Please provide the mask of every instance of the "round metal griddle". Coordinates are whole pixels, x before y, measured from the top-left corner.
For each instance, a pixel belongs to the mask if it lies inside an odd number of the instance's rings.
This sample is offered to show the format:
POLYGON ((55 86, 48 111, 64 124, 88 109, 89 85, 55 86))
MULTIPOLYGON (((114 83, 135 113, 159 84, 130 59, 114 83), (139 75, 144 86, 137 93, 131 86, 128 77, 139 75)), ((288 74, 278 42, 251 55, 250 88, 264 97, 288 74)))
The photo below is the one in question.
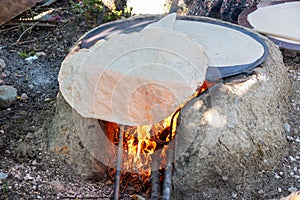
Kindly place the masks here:
MULTIPOLYGON (((184 20, 200 22, 215 25, 221 26, 235 30, 240 32, 249 36, 262 45, 264 49, 264 52, 262 56, 258 58, 253 62, 245 64, 240 65, 228 66, 219 66, 217 67, 213 66, 209 66, 207 70, 206 79, 212 81, 224 78, 246 72, 258 66, 265 60, 268 55, 268 48, 266 44, 263 39, 258 36, 258 35, 243 28, 235 25, 205 17, 183 16, 177 16, 177 20, 184 20)), ((104 24, 91 30, 82 37, 79 42, 79 49, 87 48, 87 49, 94 45, 96 42, 103 39, 106 40, 110 38, 115 35, 122 34, 126 34, 134 32, 139 32, 148 25, 152 23, 156 22, 162 18, 162 16, 155 15, 151 15, 147 16, 143 15, 144 16, 133 17, 104 24)), ((228 44, 230 46, 230 40, 228 44)))
MULTIPOLYGON (((238 20, 238 24, 248 28, 254 28, 249 22, 247 18, 249 14, 261 7, 265 7, 275 5, 291 2, 296 2, 300 0, 275 0, 277 1, 272 1, 260 2, 258 5, 246 10, 245 10, 239 15, 238 20)), ((272 37, 267 37, 282 49, 293 50, 297 52, 300 53, 300 46, 299 44, 291 43, 277 39, 272 37)))

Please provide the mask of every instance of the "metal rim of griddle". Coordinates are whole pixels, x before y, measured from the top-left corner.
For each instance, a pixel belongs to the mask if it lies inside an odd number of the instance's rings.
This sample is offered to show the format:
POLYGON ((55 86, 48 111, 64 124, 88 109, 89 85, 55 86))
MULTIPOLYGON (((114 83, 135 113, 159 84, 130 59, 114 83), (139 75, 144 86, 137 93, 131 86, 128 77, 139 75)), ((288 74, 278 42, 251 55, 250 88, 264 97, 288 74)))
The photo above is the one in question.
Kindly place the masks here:
MULTIPOLYGON (((87 49, 94 45, 98 41, 102 39, 109 39, 112 35, 123 34, 127 34, 133 32, 138 32, 151 23, 155 22, 162 18, 162 15, 141 15, 143 16, 133 17, 104 24, 97 27, 86 33, 79 41, 79 49, 87 49)), ((268 47, 263 39, 258 36, 258 35, 243 28, 226 22, 221 21, 206 17, 190 16, 177 16, 177 20, 184 20, 200 22, 208 23, 223 26, 244 33, 251 37, 262 45, 264 49, 264 52, 262 56, 253 62, 248 64, 229 66, 219 67, 209 66, 207 70, 206 76, 206 80, 213 81, 228 77, 247 72, 264 62, 268 55, 268 47)))
MULTIPOLYGON (((291 2, 299 2, 299 0, 282 0, 278 1, 268 1, 260 3, 256 6, 250 8, 246 10, 242 11, 238 18, 238 24, 245 27, 253 29, 254 28, 250 23, 247 18, 248 15, 256 10, 261 7, 265 7, 275 5, 291 2)), ((267 39, 269 39, 281 48, 284 49, 293 50, 298 52, 299 54, 300 52, 300 44, 291 43, 279 40, 275 38, 266 36, 269 38, 267 39)))

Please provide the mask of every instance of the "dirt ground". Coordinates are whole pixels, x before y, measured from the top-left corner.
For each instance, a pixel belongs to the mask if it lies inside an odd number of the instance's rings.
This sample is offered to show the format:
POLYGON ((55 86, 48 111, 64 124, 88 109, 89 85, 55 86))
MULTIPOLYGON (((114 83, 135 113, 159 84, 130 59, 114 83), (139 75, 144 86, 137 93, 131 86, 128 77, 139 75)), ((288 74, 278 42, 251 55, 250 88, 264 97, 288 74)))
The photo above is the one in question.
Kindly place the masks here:
MULTIPOLYGON (((0 74, 0 85, 12 85, 17 89, 18 99, 10 108, 0 108, 0 194, 0 199, 110 199, 113 195, 113 180, 109 178, 101 181, 88 181, 74 175, 70 169, 47 151, 47 134, 40 129, 50 122, 55 106, 55 99, 58 92, 57 75, 59 71, 61 62, 75 43, 83 34, 97 25, 77 17, 71 10, 68 1, 59 1, 49 7, 30 10, 39 13, 54 7, 52 26, 35 24, 31 29, 29 22, 19 22, 14 25, 0 27, 0 58, 5 61, 6 66, 0 74), (36 53, 40 54, 37 60, 30 62, 24 58, 36 53), (4 174, 9 176, 1 178, 4 174)), ((292 58, 285 56, 284 61, 288 69, 293 91, 290 101, 289 123, 285 125, 289 149, 288 155, 279 160, 278 164, 272 171, 263 171, 257 174, 257 184, 248 188, 236 188, 229 191, 231 199, 271 199, 286 196, 292 191, 300 189, 300 86, 300 56, 292 58)), ((207 195, 207 199, 225 199, 223 193, 228 191, 217 190, 212 194, 207 195)), ((132 191, 125 188, 121 195, 125 199, 131 199, 132 191)), ((23 16, 30 14, 28 10, 23 16)))

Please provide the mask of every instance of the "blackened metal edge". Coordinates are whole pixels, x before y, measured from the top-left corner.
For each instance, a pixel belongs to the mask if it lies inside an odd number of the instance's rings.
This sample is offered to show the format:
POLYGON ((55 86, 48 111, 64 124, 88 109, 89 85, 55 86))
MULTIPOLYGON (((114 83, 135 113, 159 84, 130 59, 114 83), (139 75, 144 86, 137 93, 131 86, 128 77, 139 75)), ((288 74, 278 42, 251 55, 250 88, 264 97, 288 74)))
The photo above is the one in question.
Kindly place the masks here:
POLYGON ((254 7, 252 7, 246 10, 242 11, 238 17, 238 24, 245 27, 253 29, 253 28, 249 22, 247 18, 248 15, 258 9, 257 8, 255 5, 254 7))
MULTIPOLYGON (((177 20, 184 20, 200 22, 208 23, 223 26, 241 32, 251 37, 262 45, 264 49, 264 52, 262 56, 253 62, 248 64, 219 67, 209 66, 207 70, 206 77, 207 80, 212 81, 231 76, 248 71, 260 65, 267 57, 269 53, 268 47, 263 39, 256 34, 249 31, 244 28, 226 22, 218 21, 214 19, 205 17, 200 18, 196 16, 177 16, 177 20)), ((98 41, 102 39, 107 39, 112 36, 116 31, 120 31, 114 35, 125 33, 138 32, 142 30, 146 26, 151 23, 158 21, 163 15, 150 15, 148 16, 142 16, 130 18, 126 20, 120 20, 101 25, 93 29, 84 35, 80 40, 79 44, 81 48, 89 48, 95 44, 98 41)))
POLYGON ((96 42, 102 39, 109 39, 111 36, 119 34, 125 34, 133 32, 138 32, 148 25, 159 20, 162 16, 160 15, 151 15, 147 16, 143 16, 133 17, 126 19, 114 21, 100 25, 100 26, 96 27, 85 34, 80 40, 80 49, 85 48, 87 49, 94 45, 96 42))

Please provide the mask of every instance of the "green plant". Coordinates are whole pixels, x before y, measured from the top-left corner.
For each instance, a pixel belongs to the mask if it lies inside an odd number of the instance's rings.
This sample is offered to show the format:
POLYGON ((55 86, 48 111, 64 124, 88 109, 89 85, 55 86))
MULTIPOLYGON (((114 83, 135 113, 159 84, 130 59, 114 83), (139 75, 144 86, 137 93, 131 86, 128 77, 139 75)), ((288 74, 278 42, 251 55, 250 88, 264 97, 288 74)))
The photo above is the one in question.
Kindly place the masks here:
POLYGON ((29 9, 30 17, 31 18, 33 19, 35 15, 36 16, 38 13, 33 10, 34 9, 29 9))
POLYGON ((111 10, 110 12, 106 12, 103 17, 103 22, 107 22, 119 19, 121 19, 123 15, 122 16, 123 12, 124 11, 111 10))
POLYGON ((22 58, 27 58, 36 54, 35 53, 34 51, 30 51, 28 54, 26 51, 27 50, 23 50, 19 52, 19 56, 22 58))
POLYGON ((6 193, 7 192, 10 185, 10 184, 8 181, 2 188, 2 193, 6 193))
POLYGON ((124 16, 124 12, 121 10, 116 10, 116 8, 109 9, 105 6, 101 0, 80 0, 78 1, 70 0, 71 6, 71 11, 77 15, 77 17, 83 19, 97 23, 107 22, 119 19, 124 16))
POLYGON ((83 18, 86 20, 93 21, 97 21, 98 16, 103 12, 103 5, 101 1, 102 0, 84 0, 76 2, 73 1, 75 0, 72 0, 70 1, 72 6, 71 11, 75 13, 76 14, 78 18, 83 18))

